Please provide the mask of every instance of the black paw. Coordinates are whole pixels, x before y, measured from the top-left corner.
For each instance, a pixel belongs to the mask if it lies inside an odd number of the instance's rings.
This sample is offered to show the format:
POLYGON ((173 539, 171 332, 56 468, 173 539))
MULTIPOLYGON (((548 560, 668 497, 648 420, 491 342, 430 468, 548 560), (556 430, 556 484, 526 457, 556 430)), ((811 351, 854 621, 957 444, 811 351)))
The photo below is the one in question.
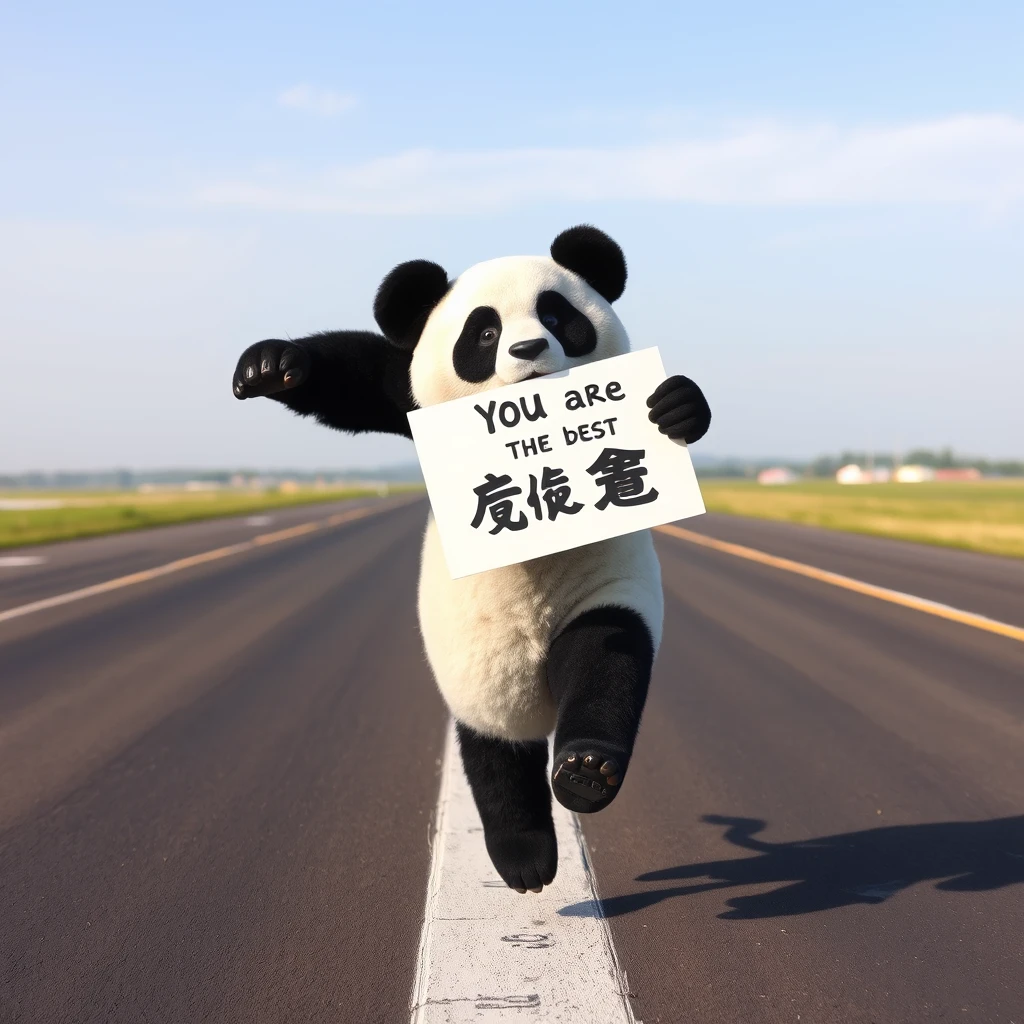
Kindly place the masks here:
POLYGON ((521 893, 528 891, 540 892, 543 886, 551 884, 555 876, 557 868, 557 841, 552 828, 515 832, 497 832, 485 833, 487 851, 498 873, 507 885, 521 893))
POLYGON ((707 401, 698 385, 687 377, 679 375, 667 378, 646 401, 650 410, 649 419, 656 424, 662 433, 673 439, 693 443, 705 435, 711 422, 711 412, 707 401))
POLYGON ((564 749, 555 759, 552 780, 553 793, 562 805, 577 813, 591 813, 602 809, 610 803, 620 789, 625 767, 625 758, 619 753, 612 754, 598 749, 593 744, 581 744, 564 749))
POLYGON ((239 360, 233 376, 233 393, 240 399, 272 395, 285 390, 295 388, 309 377, 310 361, 308 353, 299 346, 287 341, 267 340, 253 345, 246 349, 239 360))

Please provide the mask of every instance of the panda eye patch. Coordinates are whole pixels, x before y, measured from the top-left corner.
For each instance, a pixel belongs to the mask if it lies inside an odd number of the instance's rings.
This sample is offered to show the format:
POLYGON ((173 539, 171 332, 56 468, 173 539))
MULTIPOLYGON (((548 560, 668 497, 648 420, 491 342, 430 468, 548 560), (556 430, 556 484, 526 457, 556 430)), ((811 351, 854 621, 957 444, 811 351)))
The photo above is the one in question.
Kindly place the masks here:
POLYGON ((502 330, 501 318, 496 309, 488 306, 478 306, 468 314, 452 353, 453 368, 460 379, 474 383, 484 382, 494 375, 499 340, 502 330))
POLYGON ((559 292, 552 290, 542 292, 538 295, 536 307, 538 318, 557 340, 569 358, 585 356, 592 353, 596 347, 597 339, 596 331, 590 319, 559 292))

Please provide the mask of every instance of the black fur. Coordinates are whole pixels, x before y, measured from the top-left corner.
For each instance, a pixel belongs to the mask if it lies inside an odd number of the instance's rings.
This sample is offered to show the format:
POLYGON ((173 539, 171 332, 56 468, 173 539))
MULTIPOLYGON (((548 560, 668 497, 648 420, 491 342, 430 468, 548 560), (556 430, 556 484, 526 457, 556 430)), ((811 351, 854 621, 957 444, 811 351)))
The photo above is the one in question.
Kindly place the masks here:
POLYGON ((409 373, 411 354, 388 343, 387 339, 369 332, 339 331, 316 334, 293 341, 267 340, 248 347, 239 360, 233 378, 233 391, 239 399, 261 396, 271 397, 303 416, 311 415, 326 426, 353 433, 371 431, 411 437, 406 414, 417 407, 411 396, 409 373))
POLYGON ((625 287, 627 272, 625 257, 620 247, 607 235, 598 229, 589 225, 581 225, 566 230, 557 236, 550 248, 552 258, 562 266, 576 273, 608 301, 613 302, 621 296, 625 287))
POLYGON ((374 304, 374 317, 386 338, 399 347, 410 350, 415 348, 430 313, 445 295, 450 287, 446 271, 437 264, 422 259, 399 264, 387 275, 379 287, 374 304))
POLYGON ((586 813, 602 809, 615 797, 628 766, 647 695, 654 655, 653 641, 649 629, 637 613, 623 607, 604 607, 585 612, 568 625, 550 646, 547 663, 547 681, 558 707, 553 774, 557 774, 572 753, 580 759, 592 754, 599 764, 611 760, 617 764, 618 784, 606 787, 608 796, 596 801, 583 799, 555 781, 552 786, 559 801, 573 811, 586 813))
POLYGON ((483 735, 458 722, 456 726, 463 766, 483 824, 486 847, 496 870, 509 887, 521 890, 536 889, 553 881, 557 867, 557 845, 551 813, 551 796, 546 777, 548 749, 545 741, 516 743, 483 735))
POLYGON ((570 810, 587 813, 607 807, 620 788, 631 756, 648 689, 653 661, 653 641, 647 626, 636 612, 616 606, 591 610, 574 619, 550 645, 547 662, 547 682, 558 708, 553 776, 573 757, 579 765, 589 756, 594 757, 594 770, 579 767, 578 771, 601 781, 603 796, 587 799, 566 785, 564 774, 554 779, 550 790, 546 780, 547 744, 543 741, 518 743, 482 735, 460 722, 456 725, 463 765, 484 829, 486 847, 497 872, 510 887, 520 890, 536 889, 553 881, 557 866, 557 849, 551 814, 551 791, 570 810), (599 766, 614 763, 616 774, 601 774, 599 766))
POLYGON ((561 344, 567 356, 577 357, 589 354, 596 348, 597 338, 596 330, 589 318, 570 303, 561 293, 554 291, 544 291, 538 295, 536 309, 538 318, 544 326, 561 344))
POLYGON ((458 376, 467 382, 478 383, 488 380, 495 372, 497 350, 502 328, 502 321, 497 311, 491 307, 481 306, 474 309, 468 316, 453 349, 453 366, 458 376), (494 333, 494 338, 483 338, 485 332, 494 333))
POLYGON ((711 420, 711 411, 706 398, 697 384, 685 376, 676 375, 663 382, 647 400, 647 404, 650 409, 649 419, 658 425, 659 431, 674 439, 692 443, 703 437, 709 428, 711 420))

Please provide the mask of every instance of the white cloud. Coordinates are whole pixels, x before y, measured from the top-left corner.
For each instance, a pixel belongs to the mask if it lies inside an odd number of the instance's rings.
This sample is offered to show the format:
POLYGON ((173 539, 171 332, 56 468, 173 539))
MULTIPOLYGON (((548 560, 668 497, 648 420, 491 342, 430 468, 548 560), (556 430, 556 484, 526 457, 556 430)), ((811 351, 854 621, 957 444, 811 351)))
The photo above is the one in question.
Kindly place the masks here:
POLYGON ((333 90, 317 88, 308 84, 298 84, 280 93, 277 98, 277 106, 305 111, 326 117, 333 117, 350 109, 357 104, 355 96, 333 90))
MULTIPOLYGON (((542 148, 452 152, 422 149, 335 168, 311 177, 224 181, 204 187, 198 195, 203 203, 291 210, 400 214, 501 210, 541 201, 644 201, 719 204, 763 204, 968 203, 998 209, 1024 201, 1024 120, 997 114, 975 114, 893 126, 842 128, 832 125, 792 125, 770 122, 738 127, 713 135, 632 147, 542 148)), ((322 103, 316 91, 302 85, 281 96, 297 94, 291 105, 313 108, 322 103)))

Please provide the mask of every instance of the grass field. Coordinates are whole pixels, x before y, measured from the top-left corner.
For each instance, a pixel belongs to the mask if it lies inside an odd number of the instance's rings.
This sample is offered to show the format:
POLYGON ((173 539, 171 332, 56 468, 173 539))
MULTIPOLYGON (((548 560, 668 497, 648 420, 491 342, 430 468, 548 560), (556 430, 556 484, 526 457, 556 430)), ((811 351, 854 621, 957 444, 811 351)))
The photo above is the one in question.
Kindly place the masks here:
POLYGON ((1024 480, 1007 480, 953 483, 839 485, 831 481, 810 481, 782 486, 761 486, 751 481, 701 480, 701 487, 708 511, 803 523, 827 528, 903 539, 1002 555, 1024 558, 1024 480))
MULTIPOLYGON (((78 492, 28 494, 21 492, 0 495, 0 499, 55 501, 63 502, 59 507, 0 510, 0 549, 111 533, 202 519, 261 512, 277 508, 357 497, 379 492, 365 489, 308 489, 290 493, 275 491, 166 491, 149 493, 115 492, 85 494, 78 492)), ((391 492, 402 489, 392 485, 391 492)))

